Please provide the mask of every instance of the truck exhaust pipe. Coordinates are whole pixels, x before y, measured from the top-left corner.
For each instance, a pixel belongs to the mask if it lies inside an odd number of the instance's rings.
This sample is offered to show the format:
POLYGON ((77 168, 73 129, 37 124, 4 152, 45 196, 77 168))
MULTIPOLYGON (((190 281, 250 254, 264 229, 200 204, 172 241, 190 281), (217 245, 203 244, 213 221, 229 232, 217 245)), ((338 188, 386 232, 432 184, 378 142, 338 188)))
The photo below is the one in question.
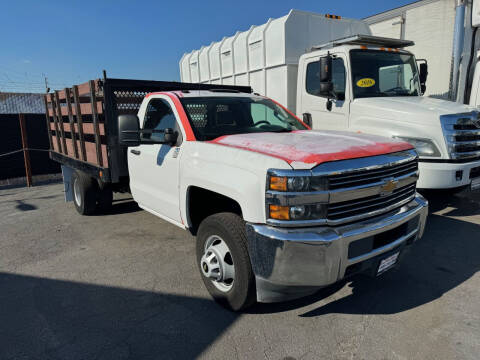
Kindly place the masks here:
POLYGON ((452 65, 451 69, 450 80, 449 99, 453 101, 457 101, 457 97, 459 78, 459 71, 462 54, 464 45, 465 33, 465 24, 466 0, 456 0, 456 11, 454 29, 454 35, 452 55, 452 65))

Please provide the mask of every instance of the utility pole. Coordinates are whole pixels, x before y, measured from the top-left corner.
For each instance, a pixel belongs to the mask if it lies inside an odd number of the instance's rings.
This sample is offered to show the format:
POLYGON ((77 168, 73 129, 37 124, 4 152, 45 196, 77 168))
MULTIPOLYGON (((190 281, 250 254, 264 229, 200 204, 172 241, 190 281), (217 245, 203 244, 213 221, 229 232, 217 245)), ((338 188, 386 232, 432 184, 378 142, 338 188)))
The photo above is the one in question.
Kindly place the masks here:
POLYGON ((43 74, 44 78, 46 93, 48 93, 49 92, 48 81, 47 77, 43 72, 42 76, 43 74))
POLYGON ((27 186, 28 187, 32 186, 32 177, 31 170, 30 157, 28 147, 27 133, 25 121, 25 117, 23 113, 19 113, 19 118, 22 144, 24 157, 24 161, 26 174, 27 186))

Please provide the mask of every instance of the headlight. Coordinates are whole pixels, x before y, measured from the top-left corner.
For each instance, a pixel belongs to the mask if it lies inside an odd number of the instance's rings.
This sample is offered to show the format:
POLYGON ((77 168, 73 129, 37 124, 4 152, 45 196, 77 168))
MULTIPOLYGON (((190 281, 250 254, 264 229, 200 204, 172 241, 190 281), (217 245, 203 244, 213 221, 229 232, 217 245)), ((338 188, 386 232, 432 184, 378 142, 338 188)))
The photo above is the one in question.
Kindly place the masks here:
POLYGON ((326 177, 314 176, 270 176, 268 180, 268 186, 267 186, 269 190, 280 191, 301 192, 316 191, 320 191, 327 190, 328 184, 328 180, 326 177))
POLYGON ((394 138, 402 140, 408 142, 413 145, 420 156, 431 157, 440 157, 441 155, 440 151, 432 141, 428 139, 422 138, 405 137, 399 136, 394 136, 394 138))
POLYGON ((276 205, 269 205, 269 218, 279 220, 309 220, 320 219, 325 218, 326 214, 326 204, 310 204, 308 205, 282 206, 276 205))

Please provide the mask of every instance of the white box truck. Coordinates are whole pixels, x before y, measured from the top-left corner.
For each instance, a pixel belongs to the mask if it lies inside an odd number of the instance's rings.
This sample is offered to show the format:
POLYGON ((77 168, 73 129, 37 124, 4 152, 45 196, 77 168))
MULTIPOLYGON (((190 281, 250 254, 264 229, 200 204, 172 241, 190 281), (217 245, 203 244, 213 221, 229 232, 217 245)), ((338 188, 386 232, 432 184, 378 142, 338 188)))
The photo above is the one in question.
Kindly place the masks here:
POLYGON ((369 26, 364 21, 292 10, 287 15, 258 26, 253 26, 248 30, 184 55, 180 61, 181 81, 218 84, 250 85, 254 91, 267 96, 284 104, 316 129, 344 130, 369 133, 407 140, 415 145, 420 156, 420 177, 417 187, 425 189, 480 189, 480 129, 479 114, 474 107, 440 99, 424 97, 427 68, 425 61, 418 66, 413 54, 403 48, 415 45, 412 41, 372 36, 369 26))

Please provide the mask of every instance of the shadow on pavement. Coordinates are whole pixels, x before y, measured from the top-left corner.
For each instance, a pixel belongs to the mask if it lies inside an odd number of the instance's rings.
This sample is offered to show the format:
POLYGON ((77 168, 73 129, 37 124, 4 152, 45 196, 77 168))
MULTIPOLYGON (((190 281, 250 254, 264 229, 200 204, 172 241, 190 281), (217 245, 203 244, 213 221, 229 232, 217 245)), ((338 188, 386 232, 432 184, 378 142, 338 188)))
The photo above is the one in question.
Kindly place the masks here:
MULTIPOLYGON (((440 297, 445 293, 458 286, 470 278, 480 270, 480 225, 436 215, 429 215, 425 234, 402 259, 398 267, 375 279, 367 277, 359 276, 350 279, 348 286, 352 288, 352 294, 333 301, 301 315, 303 317, 313 317, 331 313, 352 314, 396 314, 426 304, 440 297)), ((263 313, 282 312, 313 304, 335 293, 348 282, 344 281, 321 290, 312 296, 289 302, 273 304, 257 304, 248 312, 257 313, 263 313)))
POLYGON ((103 213, 104 212, 100 212, 96 215, 116 215, 121 214, 132 213, 137 212, 142 210, 138 205, 133 199, 129 198, 130 199, 125 199, 114 200, 112 204, 112 206, 107 212, 103 213))
POLYGON ((448 208, 453 208, 442 215, 449 216, 472 216, 480 214, 480 192, 469 192, 453 195, 440 191, 430 191, 422 193, 429 200, 429 212, 432 213, 448 208))
POLYGON ((47 359, 167 359, 195 358, 201 353, 237 319, 238 315, 226 311, 210 300, 184 296, 142 291, 17 275, 0 273, 0 359, 32 358, 47 359))
POLYGON ((18 204, 14 207, 17 209, 23 211, 29 211, 36 210, 37 208, 37 206, 30 204, 27 203, 21 200, 16 200, 14 201, 18 204))
POLYGON ((359 277, 354 279, 349 285, 352 289, 352 294, 301 315, 305 317, 309 317, 332 313, 355 314, 393 314, 405 311, 433 301, 470 278, 480 270, 480 225, 430 214, 428 221, 427 228, 424 238, 418 242, 404 258, 398 269, 392 271, 377 279, 359 277))

